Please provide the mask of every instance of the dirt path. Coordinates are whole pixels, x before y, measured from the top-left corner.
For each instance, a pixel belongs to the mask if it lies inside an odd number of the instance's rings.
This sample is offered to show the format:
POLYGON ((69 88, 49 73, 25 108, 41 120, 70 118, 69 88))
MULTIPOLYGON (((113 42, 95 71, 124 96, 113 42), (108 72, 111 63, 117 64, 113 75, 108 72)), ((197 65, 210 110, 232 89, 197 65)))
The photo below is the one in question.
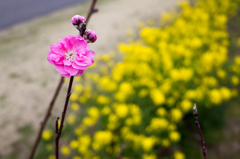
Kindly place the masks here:
MULTIPOLYGON (((51 98, 60 76, 55 70, 55 68, 47 62, 46 58, 49 51, 49 45, 57 42, 57 39, 63 38, 70 34, 77 34, 76 30, 72 25, 70 20, 73 15, 78 14, 86 15, 86 12, 89 7, 89 2, 67 8, 54 13, 13 27, 0 32, 0 111, 0 128, 1 126, 0 135, 1 142, 0 147, 0 154, 7 153, 12 150, 10 145, 19 139, 19 134, 16 129, 30 123, 34 128, 38 128, 39 124, 51 98)), ((175 6, 177 0, 130 0, 101 0, 97 5, 100 11, 91 18, 88 28, 95 30, 98 36, 98 41, 90 46, 98 54, 105 53, 116 50, 117 43, 126 41, 126 29, 130 28, 134 29, 139 21, 147 21, 149 18, 158 19, 161 12, 166 11, 175 6)), ((63 90, 57 101, 53 116, 61 114, 60 108, 61 108, 65 94, 63 90)), ((65 85, 63 89, 67 89, 65 85)), ((32 135, 35 136, 34 132, 32 135)))

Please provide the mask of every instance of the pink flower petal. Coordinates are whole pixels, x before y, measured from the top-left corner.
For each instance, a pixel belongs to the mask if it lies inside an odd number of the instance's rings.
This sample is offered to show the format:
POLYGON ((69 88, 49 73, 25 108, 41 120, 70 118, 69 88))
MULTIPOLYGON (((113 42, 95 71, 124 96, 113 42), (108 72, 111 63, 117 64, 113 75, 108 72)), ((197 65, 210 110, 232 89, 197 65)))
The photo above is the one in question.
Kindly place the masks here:
POLYGON ((65 42, 63 41, 60 42, 61 48, 62 50, 66 52, 68 51, 66 46, 67 46, 65 42))
POLYGON ((83 66, 79 65, 74 62, 72 65, 72 67, 76 69, 84 70, 88 67, 87 66, 83 66))
POLYGON ((50 46, 50 50, 54 52, 55 53, 63 53, 63 49, 62 49, 60 44, 58 43, 54 44, 51 44, 50 46))
POLYGON ((75 77, 82 75, 84 72, 84 70, 79 70, 77 74, 76 73, 75 77))
POLYGON ((80 66, 90 66, 84 61, 86 60, 76 60, 73 62, 80 66))
POLYGON ((72 64, 72 62, 68 60, 64 59, 63 61, 64 65, 71 66, 72 64))
POLYGON ((88 55, 92 58, 95 56, 95 52, 93 50, 89 49, 89 51, 88 55))
POLYGON ((65 42, 65 48, 66 46, 67 50, 71 50, 73 47, 73 46, 69 38, 72 38, 70 37, 68 38, 67 36, 64 40, 65 42))
POLYGON ((55 65, 56 70, 61 74, 68 74, 68 72, 66 70, 65 72, 64 65, 55 65))
POLYGON ((75 76, 78 72, 80 70, 73 68, 74 67, 64 65, 64 70, 70 74, 71 76, 75 76))
POLYGON ((81 36, 77 35, 71 39, 71 43, 72 43, 74 48, 77 52, 81 50, 86 50, 86 49, 88 45, 87 43, 81 36))
POLYGON ((47 58, 48 62, 53 65, 55 64, 53 63, 51 58, 52 57, 50 57, 52 53, 53 52, 49 52, 47 58))
POLYGON ((88 45, 86 41, 82 37, 78 35, 72 36, 73 35, 69 35, 64 38, 66 39, 59 39, 58 42, 60 42, 49 46, 51 50, 47 56, 47 61, 48 59, 49 63, 55 65, 56 70, 64 77, 79 76, 83 73, 86 68, 94 63, 93 56, 94 58, 95 53, 94 51, 88 48, 88 45))

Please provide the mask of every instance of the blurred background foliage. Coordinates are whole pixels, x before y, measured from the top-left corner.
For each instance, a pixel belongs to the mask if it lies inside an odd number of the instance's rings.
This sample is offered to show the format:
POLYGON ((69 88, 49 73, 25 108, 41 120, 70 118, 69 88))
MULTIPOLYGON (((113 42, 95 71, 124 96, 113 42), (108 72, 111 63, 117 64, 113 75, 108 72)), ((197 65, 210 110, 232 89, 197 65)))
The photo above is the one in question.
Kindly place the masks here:
MULTIPOLYGON (((65 126, 62 135, 60 148, 63 158, 82 159, 100 159, 120 157, 124 159, 136 158, 149 159, 161 158, 166 159, 202 159, 200 140, 192 113, 193 103, 197 103, 200 121, 206 143, 208 158, 220 158, 228 155, 229 151, 223 151, 232 147, 227 145, 231 139, 224 137, 224 133, 231 134, 231 129, 236 126, 231 118, 240 114, 238 109, 239 95, 240 57, 238 57, 240 42, 240 34, 239 30, 240 18, 239 0, 202 0, 190 4, 186 2, 180 2, 178 11, 174 13, 165 13, 161 15, 161 20, 159 25, 153 20, 149 20, 147 24, 139 21, 139 36, 132 38, 132 29, 126 30, 130 40, 128 44, 119 44, 119 51, 122 55, 122 59, 116 58, 113 52, 96 57, 95 64, 80 77, 75 78, 74 86, 65 126), (218 151, 226 152, 224 154, 218 153, 218 151), (225 149, 221 147, 223 142, 225 149)), ((49 127, 44 132, 42 136, 43 139, 37 152, 36 159, 48 158, 54 159, 54 124, 49 123, 49 127)), ((231 158, 237 158, 240 152, 232 154, 231 158)), ((238 134, 236 140, 240 139, 238 134)))

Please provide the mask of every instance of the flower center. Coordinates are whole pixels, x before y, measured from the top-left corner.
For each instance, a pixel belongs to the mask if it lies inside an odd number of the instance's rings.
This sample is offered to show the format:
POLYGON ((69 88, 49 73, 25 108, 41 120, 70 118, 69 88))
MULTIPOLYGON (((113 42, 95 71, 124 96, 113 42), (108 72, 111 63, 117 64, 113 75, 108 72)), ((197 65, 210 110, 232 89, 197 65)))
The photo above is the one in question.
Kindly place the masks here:
POLYGON ((75 60, 77 53, 73 50, 70 51, 66 53, 65 54, 65 59, 66 59, 72 62, 75 60))

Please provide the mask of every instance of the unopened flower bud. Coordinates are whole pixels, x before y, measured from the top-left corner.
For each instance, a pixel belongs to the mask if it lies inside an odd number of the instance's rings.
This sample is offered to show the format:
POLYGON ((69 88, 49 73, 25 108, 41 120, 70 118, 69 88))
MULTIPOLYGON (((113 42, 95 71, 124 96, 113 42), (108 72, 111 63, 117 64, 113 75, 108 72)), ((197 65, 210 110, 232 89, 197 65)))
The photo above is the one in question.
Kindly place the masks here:
POLYGON ((94 7, 93 10, 93 12, 98 12, 100 10, 96 7, 94 7))
POLYGON ((85 40, 89 43, 92 43, 96 41, 97 40, 97 36, 95 32, 92 30, 89 29, 85 31, 84 36, 83 36, 85 40))
POLYGON ((85 24, 86 23, 86 19, 83 17, 79 15, 74 15, 76 16, 73 16, 71 20, 73 25, 76 27, 74 28, 78 28, 76 29, 80 30, 82 25, 80 24, 85 24))

